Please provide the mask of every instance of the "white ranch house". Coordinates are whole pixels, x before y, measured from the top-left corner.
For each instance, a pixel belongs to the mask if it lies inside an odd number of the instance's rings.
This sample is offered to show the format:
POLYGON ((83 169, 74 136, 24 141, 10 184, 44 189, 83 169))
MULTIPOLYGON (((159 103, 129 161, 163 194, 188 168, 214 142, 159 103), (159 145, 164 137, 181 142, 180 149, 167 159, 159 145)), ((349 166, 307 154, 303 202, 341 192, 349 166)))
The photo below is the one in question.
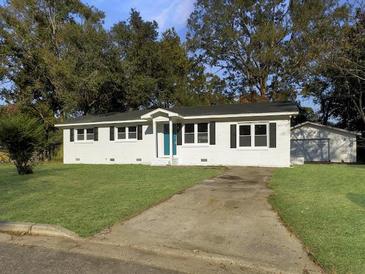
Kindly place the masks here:
POLYGON ((290 118, 298 113, 296 105, 286 102, 284 103, 268 103, 223 105, 194 107, 178 107, 170 109, 162 109, 134 111, 121 113, 111 113, 103 115, 91 115, 65 122, 56 126, 63 129, 64 151, 64 163, 71 164, 75 163, 92 164, 140 164, 163 165, 232 165, 253 166, 286 167, 290 166, 290 118))

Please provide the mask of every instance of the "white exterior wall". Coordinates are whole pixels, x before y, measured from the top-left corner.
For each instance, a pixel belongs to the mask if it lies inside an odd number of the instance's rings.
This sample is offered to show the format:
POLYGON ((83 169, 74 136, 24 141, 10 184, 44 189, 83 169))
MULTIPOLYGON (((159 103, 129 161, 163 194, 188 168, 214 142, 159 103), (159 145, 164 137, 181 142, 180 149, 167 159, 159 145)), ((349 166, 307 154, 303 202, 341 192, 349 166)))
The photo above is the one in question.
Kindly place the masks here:
MULTIPOLYGON (((177 147, 178 161, 180 165, 227 165, 250 166, 284 167, 290 166, 290 120, 288 118, 284 120, 260 120, 252 121, 248 120, 234 121, 216 121, 216 145, 184 144, 184 133, 183 136, 183 145, 177 147), (252 123, 264 123, 275 122, 277 123, 276 130, 277 134, 276 141, 276 148, 239 148, 237 140, 237 148, 230 148, 230 124, 252 123), (202 159, 206 159, 208 162, 202 162, 202 159)), ((237 132, 239 130, 237 126, 237 132)))
POLYGON ((77 141, 76 134, 77 127, 75 130, 75 137, 74 142, 70 142, 70 129, 64 129, 63 133, 64 141, 64 163, 69 164, 73 163, 96 164, 136 164, 134 163, 150 164, 154 155, 154 134, 152 134, 152 125, 143 125, 142 131, 143 135, 143 140, 117 140, 117 135, 115 131, 115 141, 110 141, 110 130, 109 126, 98 127, 98 141, 77 141), (141 158, 141 162, 136 160, 141 158), (111 161, 112 157, 115 161, 111 161))
MULTIPOLYGON (((228 165, 251 166, 286 167, 290 166, 290 121, 288 116, 284 117, 270 117, 234 120, 214 120, 216 123, 216 145, 202 144, 184 144, 184 128, 183 126, 182 137, 183 144, 177 146, 177 152, 175 164, 182 165, 228 165), (265 123, 271 122, 276 122, 276 148, 239 148, 237 143, 237 148, 230 148, 230 124, 265 123)), ((133 164, 138 163, 151 164, 155 158, 155 134, 152 133, 152 123, 143 126, 143 140, 123 141, 118 140, 114 141, 109 141, 109 126, 98 127, 98 141, 86 141, 78 142, 76 139, 76 126, 75 129, 75 141, 70 143, 70 129, 64 129, 64 163, 107 164, 133 164), (137 162, 138 157, 143 161, 137 162), (116 161, 109 161, 112 157, 116 161)), ((157 122, 158 142, 158 153, 159 157, 164 157, 163 152, 163 122, 157 122)), ((210 122, 207 120, 175 121, 178 123, 189 123, 210 122)), ((237 126, 237 134, 239 129, 237 126)))
MULTIPOLYGON (((337 131, 329 128, 319 127, 309 124, 292 130, 291 133, 291 139, 295 140, 300 139, 329 139, 329 157, 331 162, 356 162, 356 138, 353 134, 349 134, 344 132, 337 131)), ((304 149, 300 148, 293 147, 293 150, 299 151, 304 149)), ((295 142, 293 145, 299 146, 301 142, 295 142)), ((312 142, 314 146, 316 142, 312 142)), ((312 149, 316 149, 315 147, 312 149)))

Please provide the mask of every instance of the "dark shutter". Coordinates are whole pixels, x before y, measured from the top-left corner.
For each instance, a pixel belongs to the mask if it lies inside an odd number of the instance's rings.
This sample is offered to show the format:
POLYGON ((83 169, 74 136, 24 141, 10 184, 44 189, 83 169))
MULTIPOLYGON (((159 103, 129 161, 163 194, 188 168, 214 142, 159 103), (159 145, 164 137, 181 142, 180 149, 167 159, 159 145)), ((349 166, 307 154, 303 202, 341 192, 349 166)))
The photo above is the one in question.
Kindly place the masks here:
POLYGON ((230 147, 232 148, 236 148, 237 146, 236 142, 237 142, 236 130, 236 126, 237 125, 233 124, 231 125, 230 126, 230 147))
POLYGON ((70 142, 74 142, 74 130, 72 127, 70 130, 70 142))
POLYGON ((270 133, 269 140, 269 147, 272 148, 276 148, 276 123, 270 123, 269 126, 269 135, 270 133))
POLYGON ((110 129, 110 141, 114 141, 114 135, 115 131, 113 126, 111 126, 110 129))
POLYGON ((137 138, 138 140, 142 140, 143 139, 142 134, 143 136, 142 131, 142 125, 138 125, 137 128, 137 138))
POLYGON ((176 128, 177 140, 177 145, 182 145, 182 124, 176 124, 176 128))
POLYGON ((98 141, 98 129, 96 126, 93 130, 94 134, 94 141, 98 141))
POLYGON ((216 139, 215 126, 215 122, 210 122, 209 126, 210 126, 209 130, 210 132, 210 145, 215 145, 216 143, 216 139))

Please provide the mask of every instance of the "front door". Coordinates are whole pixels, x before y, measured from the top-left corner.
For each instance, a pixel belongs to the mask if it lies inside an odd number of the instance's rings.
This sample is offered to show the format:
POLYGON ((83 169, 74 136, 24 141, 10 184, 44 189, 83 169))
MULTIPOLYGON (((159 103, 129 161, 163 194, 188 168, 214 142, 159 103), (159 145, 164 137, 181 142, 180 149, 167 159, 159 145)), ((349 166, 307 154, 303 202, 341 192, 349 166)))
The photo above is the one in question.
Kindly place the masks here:
MULTIPOLYGON (((164 155, 166 156, 170 155, 170 145, 169 124, 164 124, 164 155)), ((176 131, 175 129, 176 125, 174 123, 173 128, 173 155, 176 155, 177 137, 176 131)))

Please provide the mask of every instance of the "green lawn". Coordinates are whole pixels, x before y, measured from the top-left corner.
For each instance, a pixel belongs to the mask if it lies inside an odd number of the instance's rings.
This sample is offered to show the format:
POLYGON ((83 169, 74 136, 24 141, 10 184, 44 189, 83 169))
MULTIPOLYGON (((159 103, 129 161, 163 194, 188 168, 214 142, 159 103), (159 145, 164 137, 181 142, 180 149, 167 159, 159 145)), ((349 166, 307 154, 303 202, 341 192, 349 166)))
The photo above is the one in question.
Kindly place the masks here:
POLYGON ((310 250, 316 260, 329 272, 342 273, 365 273, 365 166, 329 165, 306 165, 276 170, 270 184, 275 193, 270 199, 271 203, 279 213, 283 220, 298 236, 310 250))
POLYGON ((191 186, 207 178, 214 176, 222 172, 223 168, 201 167, 154 167, 138 165, 66 165, 54 163, 55 164, 42 164, 36 167, 33 175, 18 176, 14 167, 10 165, 0 165, 0 220, 15 221, 26 221, 39 223, 58 224, 77 233, 81 236, 90 236, 119 221, 130 217, 191 186))

